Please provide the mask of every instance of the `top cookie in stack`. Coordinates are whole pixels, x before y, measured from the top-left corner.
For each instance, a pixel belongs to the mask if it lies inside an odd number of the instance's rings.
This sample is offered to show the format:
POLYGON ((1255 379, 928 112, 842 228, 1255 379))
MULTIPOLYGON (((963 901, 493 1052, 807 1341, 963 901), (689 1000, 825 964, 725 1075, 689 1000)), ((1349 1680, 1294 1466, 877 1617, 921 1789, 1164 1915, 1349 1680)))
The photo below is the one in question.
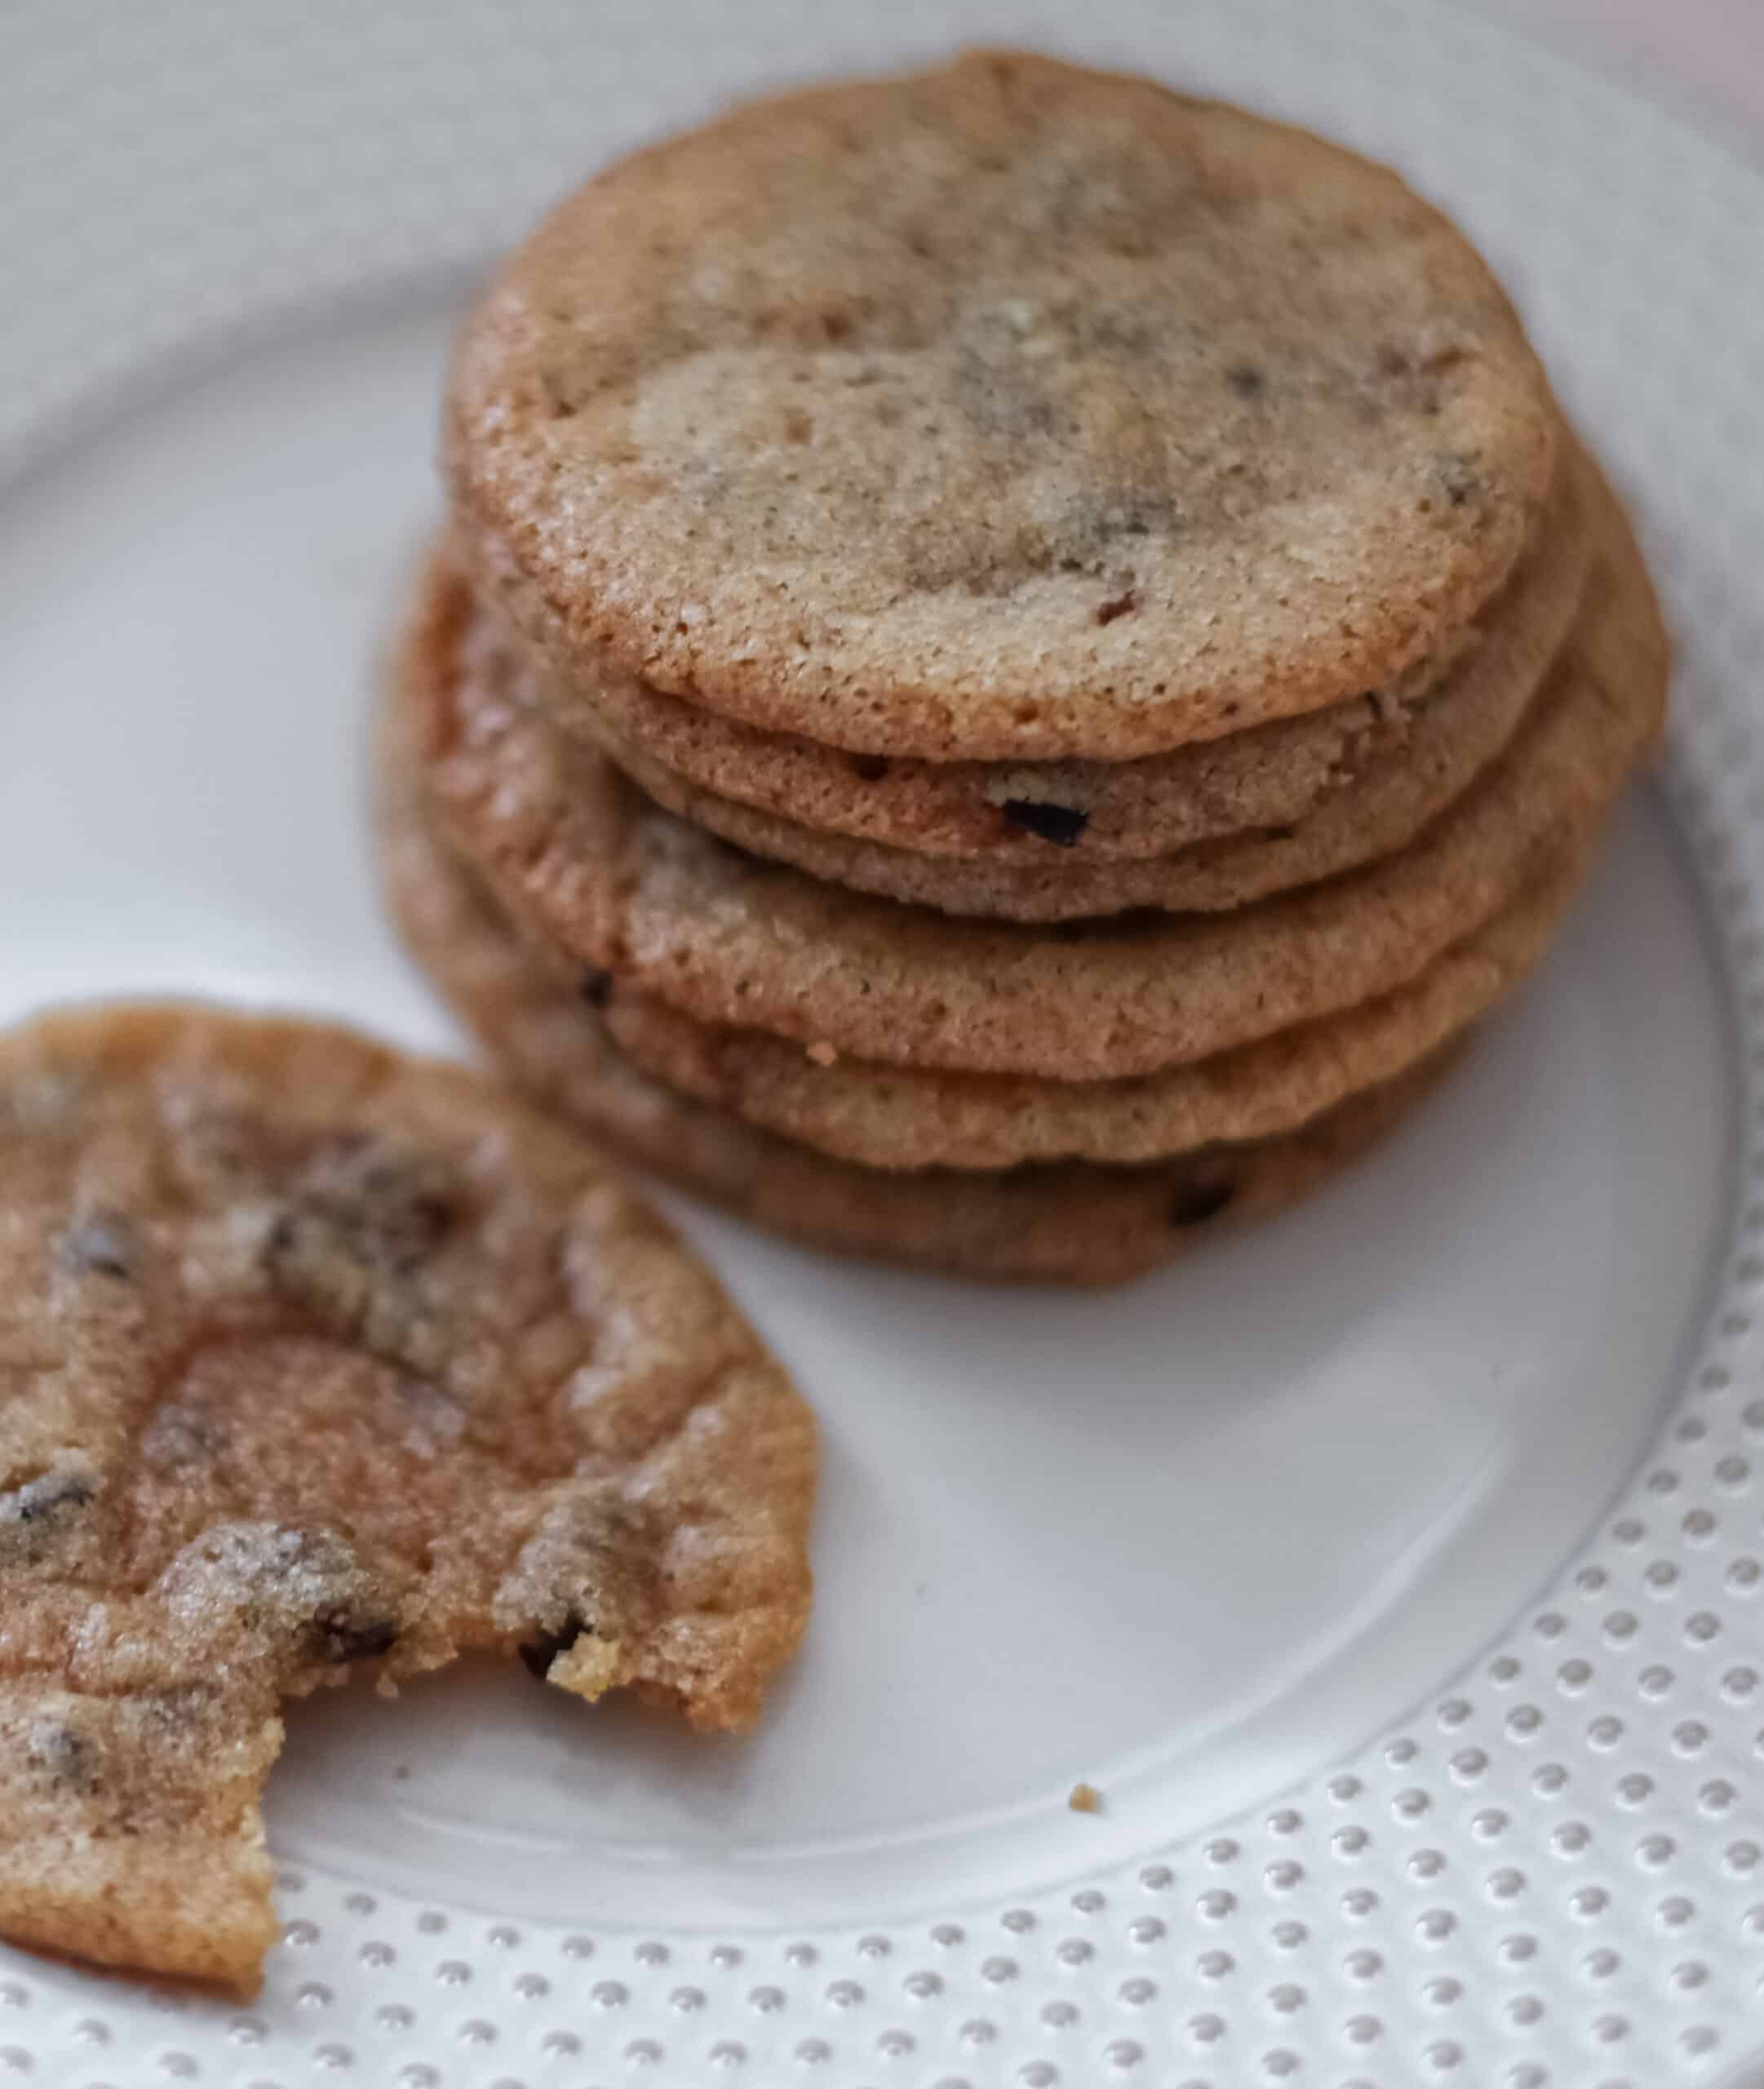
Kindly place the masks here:
POLYGON ((515 256, 466 327, 450 383, 445 444, 453 528, 405 645, 387 761, 394 895, 419 949, 516 1072, 694 1180, 822 1240, 999 1273, 1110 1276, 1149 1264, 1210 1220, 1283 1200, 1383 1123, 1543 947, 1616 795, 1659 726, 1666 663, 1651 591, 1620 511, 1567 428, 1508 300, 1464 237, 1390 173, 1303 133, 1135 80, 984 53, 926 75, 813 90, 747 107, 617 165, 564 203, 515 256))

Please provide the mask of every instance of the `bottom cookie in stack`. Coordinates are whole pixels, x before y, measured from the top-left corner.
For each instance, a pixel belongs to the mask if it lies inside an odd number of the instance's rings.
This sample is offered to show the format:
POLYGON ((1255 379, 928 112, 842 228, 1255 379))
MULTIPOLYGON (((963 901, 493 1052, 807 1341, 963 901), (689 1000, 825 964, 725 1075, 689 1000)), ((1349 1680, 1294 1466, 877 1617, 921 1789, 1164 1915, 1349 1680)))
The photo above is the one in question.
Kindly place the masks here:
POLYGON ((1137 1166, 1066 1160, 986 1169, 875 1168, 843 1160, 763 1129, 642 1071, 614 1044, 605 1015, 523 940, 476 878, 429 830, 414 777, 392 761, 381 778, 380 841, 389 906, 409 948, 503 1072, 538 1102, 587 1128, 658 1173, 772 1229, 821 1249, 975 1277, 1106 1284, 1146 1272, 1208 1234, 1273 1213, 1305 1195, 1398 1122, 1456 1056, 1455 1036, 1393 1078, 1359 1091, 1290 1131, 1258 1140, 1217 1142, 1137 1166))

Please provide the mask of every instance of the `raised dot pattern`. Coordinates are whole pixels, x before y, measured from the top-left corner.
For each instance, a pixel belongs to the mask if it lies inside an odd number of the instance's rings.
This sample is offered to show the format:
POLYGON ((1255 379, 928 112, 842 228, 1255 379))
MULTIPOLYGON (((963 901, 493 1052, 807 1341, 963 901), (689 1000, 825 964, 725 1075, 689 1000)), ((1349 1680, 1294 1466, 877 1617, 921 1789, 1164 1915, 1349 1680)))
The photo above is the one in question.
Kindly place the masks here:
MULTIPOLYGON (((1679 1402, 1633 1489, 1536 1610, 1411 1720, 1343 1766, 1221 1828, 1059 1892, 914 1925, 707 1938, 491 1920, 339 1880, 317 1866, 281 1876, 285 1932, 263 2001, 249 2011, 91 1982, 11 1953, 0 1968, 0 2073, 48 2082, 151 2079, 538 2085, 585 2080, 1073 2084, 1462 2083, 1526 2089, 1660 2089, 1718 2079, 1757 2045, 1764 1944, 1764 1857, 1746 1799, 1764 1774, 1764 1693, 1754 1649, 1764 1584, 1757 1302, 1763 1281, 1764 791, 1748 707, 1764 660, 1755 579, 1764 508, 1756 374, 1764 331, 1754 262, 1764 182, 1620 91, 1424 0, 1190 0, 1177 47, 1159 0, 1116 0, 1110 33, 1119 51, 1293 108, 1414 166, 1440 192, 1477 197, 1476 228, 1515 256, 1545 344, 1572 340, 1574 397, 1635 484, 1684 641, 1668 787, 1711 900, 1750 1046, 1740 1235, 1679 1402)), ((629 10, 585 38, 572 0, 523 0, 493 36, 469 0, 362 10, 360 62, 345 64, 335 11, 268 5, 242 37, 219 0, 165 0, 151 10, 107 9, 100 51, 85 8, 0 10, 0 82, 20 82, 0 124, 0 183, 20 243, 0 344, 0 473, 18 466, 183 346, 242 341, 285 309, 480 258, 520 230, 570 167, 760 73, 804 66, 833 33, 807 0, 765 0, 730 28, 695 9, 689 67, 629 10), (225 169, 233 202, 190 207, 202 170, 225 169), (179 97, 163 123, 145 105, 158 81, 179 97)), ((1016 38, 1062 41, 1067 10, 1032 0, 1012 11, 1016 38)))

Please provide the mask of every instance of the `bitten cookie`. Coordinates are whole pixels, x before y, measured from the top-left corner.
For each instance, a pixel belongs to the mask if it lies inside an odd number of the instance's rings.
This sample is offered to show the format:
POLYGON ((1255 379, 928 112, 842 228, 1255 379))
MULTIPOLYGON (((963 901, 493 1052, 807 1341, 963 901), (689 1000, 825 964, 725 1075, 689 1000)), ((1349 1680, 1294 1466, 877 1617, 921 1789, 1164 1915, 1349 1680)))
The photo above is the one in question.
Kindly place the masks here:
POLYGON ((276 1930, 258 1798, 282 1736, 277 1705, 372 1661, 393 1675, 437 1667, 467 1648, 518 1654, 537 1676, 587 1697, 630 1685, 707 1728, 742 1727, 805 1625, 811 1590, 805 1548, 817 1457, 809 1413, 711 1277, 578 1139, 461 1070, 414 1062, 338 1029, 180 1005, 56 1013, 0 1037, 0 1168, 7 1191, 0 1243, 0 1356, 14 1380, 0 1414, 0 1935, 108 1963, 252 1986, 276 1930))

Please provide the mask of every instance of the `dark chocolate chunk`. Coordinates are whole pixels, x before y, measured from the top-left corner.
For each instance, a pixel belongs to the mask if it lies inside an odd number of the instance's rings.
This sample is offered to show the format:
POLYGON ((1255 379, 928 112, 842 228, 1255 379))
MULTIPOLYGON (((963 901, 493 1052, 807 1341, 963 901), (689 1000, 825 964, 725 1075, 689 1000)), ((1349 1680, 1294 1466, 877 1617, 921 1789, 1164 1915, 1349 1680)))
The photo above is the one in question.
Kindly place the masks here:
POLYGON ((1173 1226, 1184 1227, 1200 1225, 1218 1215, 1230 1204, 1236 1186, 1229 1178, 1201 1179, 1180 1183, 1172 1195, 1168 1211, 1169 1222, 1173 1226))
POLYGON ((523 1663, 531 1674, 542 1682, 546 1679, 553 1661, 574 1644, 581 1636, 592 1634, 595 1627, 573 1611, 557 1630, 544 1632, 519 1646, 518 1652, 523 1663))
POLYGON ((75 1472, 51 1470, 0 1494, 0 1558, 11 1564, 42 1565, 59 1559, 65 1567, 67 1546, 78 1543, 87 1524, 78 1513, 96 1499, 96 1488, 90 1480, 75 1472))
POLYGON ((1007 821, 1046 841, 1066 849, 1075 846, 1088 826, 1089 815, 1087 811, 1050 802, 1022 799, 1008 799, 1001 807, 1007 821))
POLYGON ((408 1278, 438 1248, 460 1217, 453 1182, 435 1162, 383 1148, 372 1140, 337 1141, 314 1152, 292 1191, 289 1208, 278 1214, 267 1233, 264 1252, 268 1272, 281 1287, 313 1301, 355 1295, 352 1272, 370 1271, 408 1278))
POLYGON ((1138 605, 1138 596, 1135 590, 1129 588, 1100 604, 1095 614, 1095 619, 1098 625, 1106 626, 1119 618, 1132 612, 1138 605))
POLYGON ((47 1775, 55 1785, 70 1791, 89 1793, 96 1786, 99 1767, 98 1752, 90 1738, 61 1720, 44 1719, 33 1725, 26 1741, 25 1755, 32 1767, 47 1775))
POLYGON ((1443 453, 1434 461, 1434 473, 1452 508, 1461 507, 1482 492, 1482 481, 1472 459, 1460 452, 1443 453))
POLYGON ((400 1637, 400 1626, 395 1620, 379 1617, 354 1619, 339 1608, 323 1611, 312 1620, 311 1633, 315 1653, 326 1661, 339 1663, 376 1657, 387 1652, 400 1637))
POLYGON ((63 1267, 73 1275, 96 1275, 125 1280, 133 1274, 135 1250, 129 1222, 119 1213, 100 1209, 73 1222, 61 1236, 58 1253, 63 1267))

